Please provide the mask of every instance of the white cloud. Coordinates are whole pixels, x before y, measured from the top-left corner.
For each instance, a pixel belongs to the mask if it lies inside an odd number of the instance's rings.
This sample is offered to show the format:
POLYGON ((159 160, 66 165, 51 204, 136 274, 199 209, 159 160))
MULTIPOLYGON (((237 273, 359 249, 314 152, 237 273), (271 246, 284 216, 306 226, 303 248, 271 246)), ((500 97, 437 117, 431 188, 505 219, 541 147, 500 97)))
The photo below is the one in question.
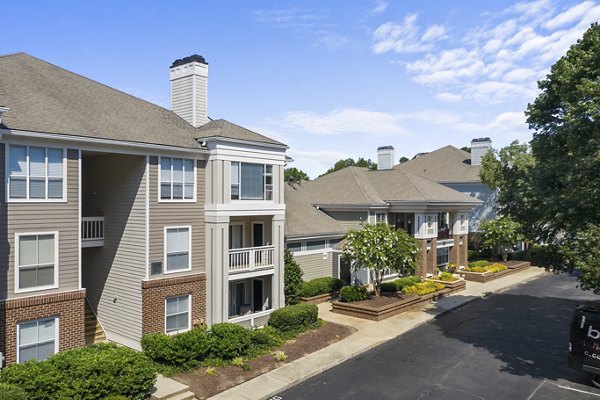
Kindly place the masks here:
POLYGON ((464 100, 473 100, 486 104, 493 104, 508 101, 518 101, 522 104, 533 99, 537 93, 536 84, 537 80, 543 79, 551 64, 560 58, 582 35, 592 22, 600 20, 600 5, 588 0, 562 8, 548 0, 538 0, 518 3, 495 15, 487 14, 478 26, 463 34, 461 38, 454 38, 455 46, 437 52, 429 40, 449 38, 445 26, 431 25, 419 39, 415 14, 408 15, 401 27, 397 24, 379 27, 373 37, 380 39, 373 49, 377 54, 411 48, 404 43, 410 40, 413 49, 425 53, 412 60, 402 64, 414 82, 436 88, 436 99, 448 102, 464 100))
POLYGON ((375 43, 372 47, 372 51, 376 54, 380 54, 392 51, 396 53, 415 53, 429 51, 432 47, 434 42, 445 38, 445 28, 440 25, 433 25, 427 28, 424 33, 420 36, 421 29, 416 22, 418 17, 417 14, 407 14, 402 23, 392 22, 387 22, 381 25, 374 31, 373 36, 375 43))
POLYGON ((456 103, 461 101, 462 100, 462 96, 455 94, 447 92, 442 92, 444 93, 437 93, 435 96, 436 99, 442 102, 449 103, 456 103))
POLYGON ((378 1, 375 6, 371 11, 372 14, 379 14, 384 13, 387 9, 389 5, 390 4, 386 1, 378 1))

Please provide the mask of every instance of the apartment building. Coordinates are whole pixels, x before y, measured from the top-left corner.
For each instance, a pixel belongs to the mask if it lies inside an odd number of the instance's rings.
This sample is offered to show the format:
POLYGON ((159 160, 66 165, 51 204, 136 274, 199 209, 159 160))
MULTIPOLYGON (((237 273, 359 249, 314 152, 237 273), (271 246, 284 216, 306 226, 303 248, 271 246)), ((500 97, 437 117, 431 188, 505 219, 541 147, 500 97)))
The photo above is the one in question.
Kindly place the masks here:
POLYGON ((176 61, 170 66, 171 111, 22 53, 0 57, 0 177, 4 181, 0 188, 0 348, 6 364, 44 358, 60 351, 94 342, 97 328, 107 339, 139 350, 142 335, 154 332, 178 333, 197 325, 229 321, 247 326, 265 324, 271 311, 283 305, 283 256, 285 211, 283 177, 287 145, 221 119, 212 121, 207 114, 208 63, 198 54, 176 61))
MULTIPOLYGON (((348 167, 307 182, 287 184, 285 193, 287 205, 286 230, 286 247, 291 250, 303 270, 305 280, 321 276, 335 276, 347 282, 369 284, 371 278, 366 270, 352 272, 349 263, 342 257, 343 237, 348 229, 360 229, 363 223, 387 223, 410 234, 419 240, 421 251, 417 273, 425 277, 446 268, 450 262, 459 265, 466 265, 469 227, 469 214, 481 201, 458 191, 400 168, 394 168, 394 149, 390 145, 378 148, 378 170, 356 167, 348 167)), ((396 277, 397 273, 390 271, 389 277, 396 277)))

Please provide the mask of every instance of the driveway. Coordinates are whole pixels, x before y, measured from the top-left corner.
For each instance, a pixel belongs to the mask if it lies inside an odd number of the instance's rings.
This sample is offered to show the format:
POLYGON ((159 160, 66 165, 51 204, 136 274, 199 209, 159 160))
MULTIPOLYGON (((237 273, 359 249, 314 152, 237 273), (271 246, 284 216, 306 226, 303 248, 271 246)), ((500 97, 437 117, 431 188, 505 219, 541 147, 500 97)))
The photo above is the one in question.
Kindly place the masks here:
POLYGON ((587 375, 568 368, 566 359, 569 325, 573 310, 581 301, 600 298, 577 288, 575 279, 567 275, 550 275, 470 303, 439 318, 431 323, 423 325, 308 380, 274 397, 284 400, 293 399, 429 399, 443 400, 498 399, 523 400, 562 399, 600 399, 600 390, 589 386, 587 375))

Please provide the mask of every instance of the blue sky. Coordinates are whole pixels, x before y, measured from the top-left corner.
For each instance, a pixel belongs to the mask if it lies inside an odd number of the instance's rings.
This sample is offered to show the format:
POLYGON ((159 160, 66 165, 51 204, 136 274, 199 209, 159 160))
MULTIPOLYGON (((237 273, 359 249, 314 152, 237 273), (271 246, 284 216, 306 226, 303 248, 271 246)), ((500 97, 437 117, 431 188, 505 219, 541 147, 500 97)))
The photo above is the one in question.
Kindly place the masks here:
POLYGON ((168 67, 173 60, 196 53, 203 55, 209 63, 209 114, 213 119, 223 118, 287 143, 295 166, 315 177, 343 157, 376 159, 377 146, 394 145, 397 159, 451 144, 458 147, 469 145, 471 138, 490 136, 496 148, 531 138, 523 112, 538 92, 536 83, 593 22, 600 20, 600 3, 593 1, 410 1, 357 0, 353 1, 66 1, 3 0, 2 5, 2 35, 0 55, 22 51, 95 80, 168 108, 169 104, 168 67))

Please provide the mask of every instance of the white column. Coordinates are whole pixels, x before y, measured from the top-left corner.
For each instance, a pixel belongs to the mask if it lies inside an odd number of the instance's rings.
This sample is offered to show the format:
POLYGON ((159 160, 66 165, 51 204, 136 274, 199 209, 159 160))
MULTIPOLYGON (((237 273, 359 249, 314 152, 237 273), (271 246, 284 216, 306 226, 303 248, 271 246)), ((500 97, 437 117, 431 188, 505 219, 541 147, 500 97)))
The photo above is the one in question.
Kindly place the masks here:
POLYGON ((206 283, 207 297, 206 295, 207 305, 206 313, 208 325, 216 323, 228 321, 229 304, 228 241, 229 217, 225 216, 206 215, 206 272, 207 278, 206 283))
POLYGON ((272 290, 273 292, 273 310, 285 306, 284 287, 284 231, 285 213, 280 214, 274 214, 272 221, 272 235, 274 248, 274 252, 273 256, 274 260, 274 270, 272 290))

